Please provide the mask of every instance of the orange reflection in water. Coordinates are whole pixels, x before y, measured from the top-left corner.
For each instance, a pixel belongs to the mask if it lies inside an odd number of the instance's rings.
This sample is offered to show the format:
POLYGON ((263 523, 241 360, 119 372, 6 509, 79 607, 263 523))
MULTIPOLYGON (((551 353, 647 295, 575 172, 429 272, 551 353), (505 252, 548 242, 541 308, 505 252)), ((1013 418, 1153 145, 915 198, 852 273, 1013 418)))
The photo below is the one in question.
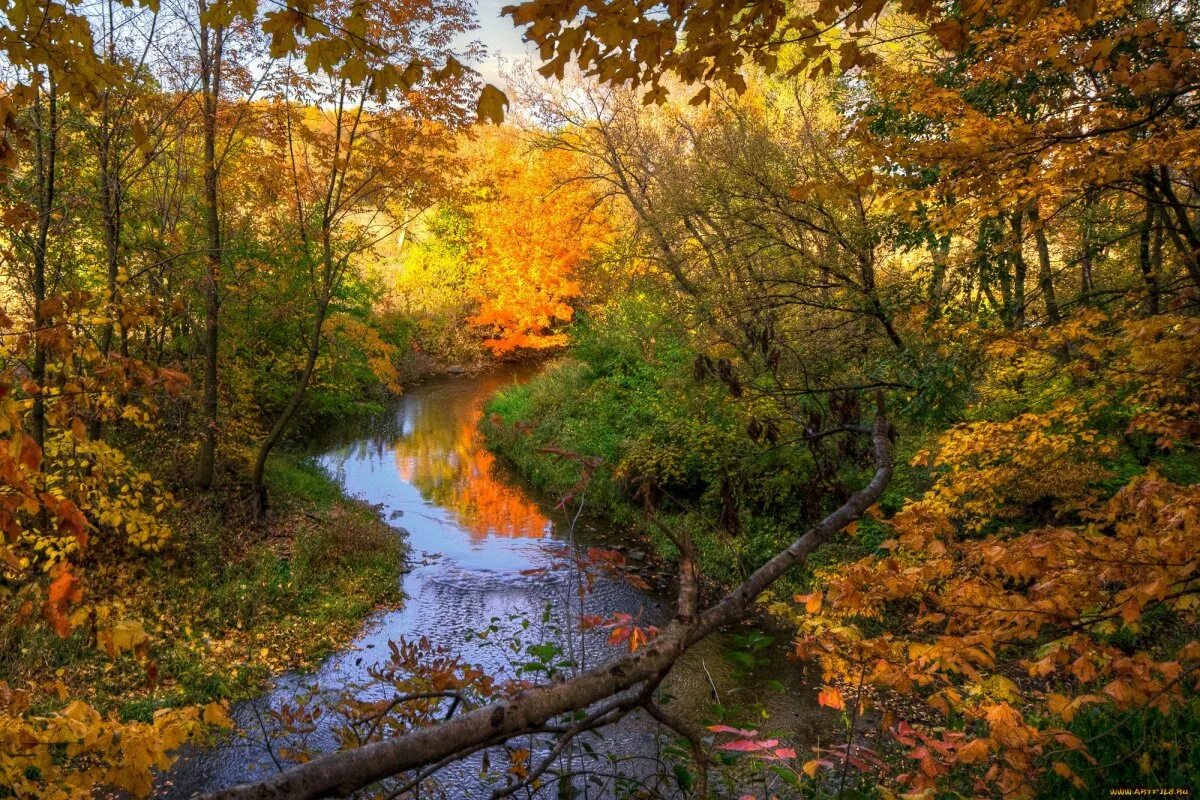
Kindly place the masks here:
POLYGON ((541 537, 547 534, 549 521, 536 504, 520 489, 506 483, 495 475, 495 456, 484 447, 478 432, 478 424, 482 417, 482 408, 475 402, 469 412, 450 403, 429 405, 416 415, 414 426, 394 444, 395 462, 400 476, 419 490, 424 498, 451 511, 459 524, 474 538, 482 539, 490 534, 509 537, 541 537), (461 416, 457 420, 446 417, 461 416))

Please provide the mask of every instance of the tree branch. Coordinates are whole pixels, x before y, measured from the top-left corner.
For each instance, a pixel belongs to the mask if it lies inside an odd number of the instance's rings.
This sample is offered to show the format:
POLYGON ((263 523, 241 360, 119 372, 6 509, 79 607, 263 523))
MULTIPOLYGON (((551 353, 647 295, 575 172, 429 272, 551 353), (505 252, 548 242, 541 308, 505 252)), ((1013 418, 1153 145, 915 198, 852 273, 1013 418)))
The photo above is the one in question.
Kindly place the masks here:
POLYGON ((750 612, 758 596, 790 569, 802 563, 813 550, 860 516, 879 499, 892 476, 892 456, 888 422, 884 415, 882 390, 877 393, 877 414, 872 432, 877 469, 869 484, 754 572, 744 582, 690 622, 675 619, 652 644, 560 683, 527 689, 505 700, 465 713, 448 721, 355 749, 324 755, 281 774, 203 796, 208 800, 268 800, 275 798, 301 800, 344 796, 386 778, 540 729, 546 722, 561 714, 589 707, 645 683, 660 680, 684 651, 717 629, 740 620, 750 612))

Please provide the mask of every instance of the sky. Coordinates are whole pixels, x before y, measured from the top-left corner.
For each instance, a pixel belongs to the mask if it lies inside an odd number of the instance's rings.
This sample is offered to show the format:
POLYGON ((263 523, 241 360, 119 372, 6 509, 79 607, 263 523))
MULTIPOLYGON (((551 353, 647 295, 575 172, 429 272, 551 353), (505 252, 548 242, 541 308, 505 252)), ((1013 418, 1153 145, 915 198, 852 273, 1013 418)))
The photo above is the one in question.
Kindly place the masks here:
POLYGON ((506 5, 516 4, 517 0, 477 0, 477 6, 480 28, 467 36, 466 40, 478 40, 486 46, 488 53, 486 61, 471 65, 480 71, 486 81, 494 84, 501 89, 505 89, 504 82, 499 73, 500 61, 505 60, 511 63, 515 60, 522 59, 533 50, 532 46, 522 42, 519 31, 513 25, 510 19, 501 15, 501 8, 506 5))

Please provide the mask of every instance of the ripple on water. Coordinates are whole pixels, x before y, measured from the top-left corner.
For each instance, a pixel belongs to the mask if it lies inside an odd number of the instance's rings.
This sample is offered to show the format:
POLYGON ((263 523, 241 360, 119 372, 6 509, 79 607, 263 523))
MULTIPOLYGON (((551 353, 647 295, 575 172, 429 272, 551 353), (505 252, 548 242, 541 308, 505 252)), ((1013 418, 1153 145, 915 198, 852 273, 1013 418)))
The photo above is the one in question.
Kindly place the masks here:
MULTIPOLYGON (((331 431, 320 449, 322 462, 350 493, 380 507, 383 517, 403 527, 413 554, 413 570, 401 579, 406 599, 402 607, 374 617, 348 649, 333 656, 311 675, 281 675, 263 696, 234 709, 237 726, 259 737, 268 724, 264 712, 314 688, 332 694, 351 688, 361 700, 387 696, 387 689, 371 682, 368 671, 389 659, 388 641, 425 637, 494 672, 508 666, 509 659, 488 642, 469 636, 493 621, 514 633, 521 630, 520 617, 538 622, 531 635, 551 635, 552 629, 573 630, 571 613, 578 613, 578 576, 562 562, 564 521, 560 513, 538 499, 502 468, 482 445, 477 428, 484 400, 504 384, 526 377, 528 369, 438 381, 410 390, 393 410, 355 431, 331 431)), ((832 724, 832 715, 817 708, 804 684, 803 667, 771 652, 771 663, 750 680, 734 674, 716 639, 701 643, 682 658, 666 684, 677 708, 692 711, 701 719, 717 695, 722 702, 760 703, 771 712, 771 724, 800 746, 814 742, 832 724), (773 681, 783 685, 783 692, 765 688, 773 681)), ((275 770, 272 755, 263 744, 231 738, 215 747, 189 749, 159 784, 155 796, 169 800, 232 785, 275 770)), ((615 576, 600 576, 587 598, 586 613, 607 615, 623 611, 651 624, 662 623, 669 606, 615 576)), ((629 756, 652 755, 657 749, 653 728, 641 720, 630 718, 605 735, 604 748, 629 756)), ((448 798, 486 796, 474 758, 441 776, 448 798)), ((612 654, 603 630, 572 638, 569 649, 585 667, 612 654)), ((327 724, 313 734, 327 748, 334 744, 327 724)))

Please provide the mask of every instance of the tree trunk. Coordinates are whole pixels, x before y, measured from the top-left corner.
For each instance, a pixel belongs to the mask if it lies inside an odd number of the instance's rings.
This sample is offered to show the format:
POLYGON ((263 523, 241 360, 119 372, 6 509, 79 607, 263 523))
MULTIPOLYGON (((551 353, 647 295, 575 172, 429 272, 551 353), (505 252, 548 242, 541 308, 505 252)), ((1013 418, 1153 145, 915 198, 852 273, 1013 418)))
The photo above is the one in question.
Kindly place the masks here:
POLYGON ((931 245, 930 250, 932 261, 932 272, 928 294, 928 321, 933 322, 941 318, 943 311, 945 277, 947 270, 949 254, 952 238, 948 235, 938 239, 931 245))
POLYGON ((1023 222, 1023 216, 1020 212, 1012 215, 1010 219, 1012 235, 1012 243, 1009 253, 1014 269, 1012 277, 1012 304, 1010 312, 1011 327, 1019 329, 1025 327, 1026 317, 1026 294, 1025 287, 1027 271, 1027 264, 1024 257, 1023 248, 1024 243, 1023 222))
POLYGON ((1142 277, 1146 287, 1146 311, 1148 315, 1160 314, 1160 294, 1158 269, 1155 263, 1155 255, 1161 257, 1162 227, 1155 225, 1155 205, 1148 193, 1146 200, 1145 211, 1139 235, 1139 263, 1142 277))
POLYGON ((1156 188, 1162 199, 1164 213, 1163 217, 1167 220, 1172 237, 1187 271, 1194 285, 1200 288, 1200 238, 1191 222, 1187 209, 1174 192, 1169 172, 1166 167, 1161 167, 1156 188), (1171 216, 1167 214, 1168 208, 1171 216))
POLYGON ((51 72, 47 80, 46 101, 46 120, 42 118, 42 94, 40 88, 35 102, 35 115, 37 126, 36 150, 38 201, 38 224, 34 246, 34 267, 32 279, 34 300, 33 316, 34 330, 34 358, 30 376, 35 386, 31 416, 33 437, 39 448, 44 451, 46 438, 45 387, 47 355, 43 328, 47 321, 43 310, 47 296, 47 249, 56 198, 56 183, 58 144, 58 116, 55 78, 51 72))
MULTIPOLYGON (((106 359, 111 351, 116 330, 120 330, 121 354, 128 356, 127 335, 120 321, 119 267, 121 227, 121 178, 119 172, 119 159, 114 149, 115 126, 111 113, 109 94, 106 90, 102 102, 99 136, 97 144, 97 157, 102 226, 106 260, 106 322, 101 331, 100 344, 101 353, 106 359)), ((101 436, 102 422, 97 414, 92 418, 89 428, 89 438, 97 439, 101 436)))
POLYGON ((986 300, 993 313, 997 314, 1005 325, 1010 325, 1011 293, 1011 282, 1004 262, 989 257, 990 221, 985 219, 979 222, 976 240, 974 261, 975 275, 978 281, 978 304, 986 300), (997 299, 993 286, 993 277, 998 278, 1001 295, 997 299), (1001 267, 997 270, 991 269, 996 262, 1001 267))
POLYGON ((200 15, 199 44, 201 66, 204 167, 204 215, 207 238, 206 265, 202 286, 205 308, 205 326, 203 334, 204 370, 201 441, 196 474, 196 486, 206 489, 213 484, 217 444, 219 386, 218 382, 219 332, 219 285, 222 262, 222 247, 219 205, 219 168, 216 155, 217 116, 221 85, 221 68, 223 33, 222 27, 210 28, 203 19, 207 6, 205 0, 199 0, 200 15))
MULTIPOLYGON (((115 324, 110 315, 117 312, 119 301, 119 288, 118 284, 121 228, 121 213, 122 191, 119 155, 116 151, 116 124, 111 107, 111 90, 106 89, 102 97, 97 157, 103 233, 106 257, 107 298, 109 319, 101 332, 101 352, 106 357, 110 352, 116 328, 121 328, 119 320, 115 324)), ((116 61, 112 0, 107 0, 106 11, 108 62, 113 65, 116 61)), ((122 354, 126 356, 125 333, 121 329, 122 354)))
MULTIPOLYGON (((121 202, 122 186, 112 140, 114 134, 108 112, 106 99, 102 119, 101 139, 98 160, 102 222, 106 260, 106 280, 108 311, 110 315, 117 313, 120 300, 118 279, 119 273, 121 227, 121 202)), ((123 344, 125 335, 119 320, 114 322, 111 316, 101 332, 101 351, 106 357, 109 353, 118 330, 123 344)), ((124 344, 121 353, 127 354, 124 344)))
POLYGON ((1090 199, 1084 208, 1081 233, 1080 276, 1080 302, 1086 302, 1095 291, 1094 276, 1094 265, 1095 247, 1093 241, 1093 229, 1088 214, 1091 204, 1090 199))
POLYGON ((1039 263, 1038 281, 1046 309, 1047 318, 1050 324, 1056 324, 1060 321, 1061 317, 1055 294, 1053 282, 1053 275, 1048 242, 1044 228, 1041 223, 1037 208, 1033 206, 1029 210, 1028 214, 1033 230, 1039 263))
POLYGON ((871 313, 878 321, 888 338, 897 349, 904 350, 905 344, 895 329, 890 316, 878 296, 873 258, 873 253, 868 252, 859 254, 858 261, 863 291, 870 305, 871 313))
POLYGON ((252 481, 256 499, 256 515, 260 517, 266 511, 267 501, 264 482, 266 462, 272 450, 282 436, 303 399, 315 368, 319 355, 324 323, 328 312, 329 299, 326 295, 318 304, 306 356, 305 366, 288 402, 273 425, 259 448, 253 472, 252 481))

